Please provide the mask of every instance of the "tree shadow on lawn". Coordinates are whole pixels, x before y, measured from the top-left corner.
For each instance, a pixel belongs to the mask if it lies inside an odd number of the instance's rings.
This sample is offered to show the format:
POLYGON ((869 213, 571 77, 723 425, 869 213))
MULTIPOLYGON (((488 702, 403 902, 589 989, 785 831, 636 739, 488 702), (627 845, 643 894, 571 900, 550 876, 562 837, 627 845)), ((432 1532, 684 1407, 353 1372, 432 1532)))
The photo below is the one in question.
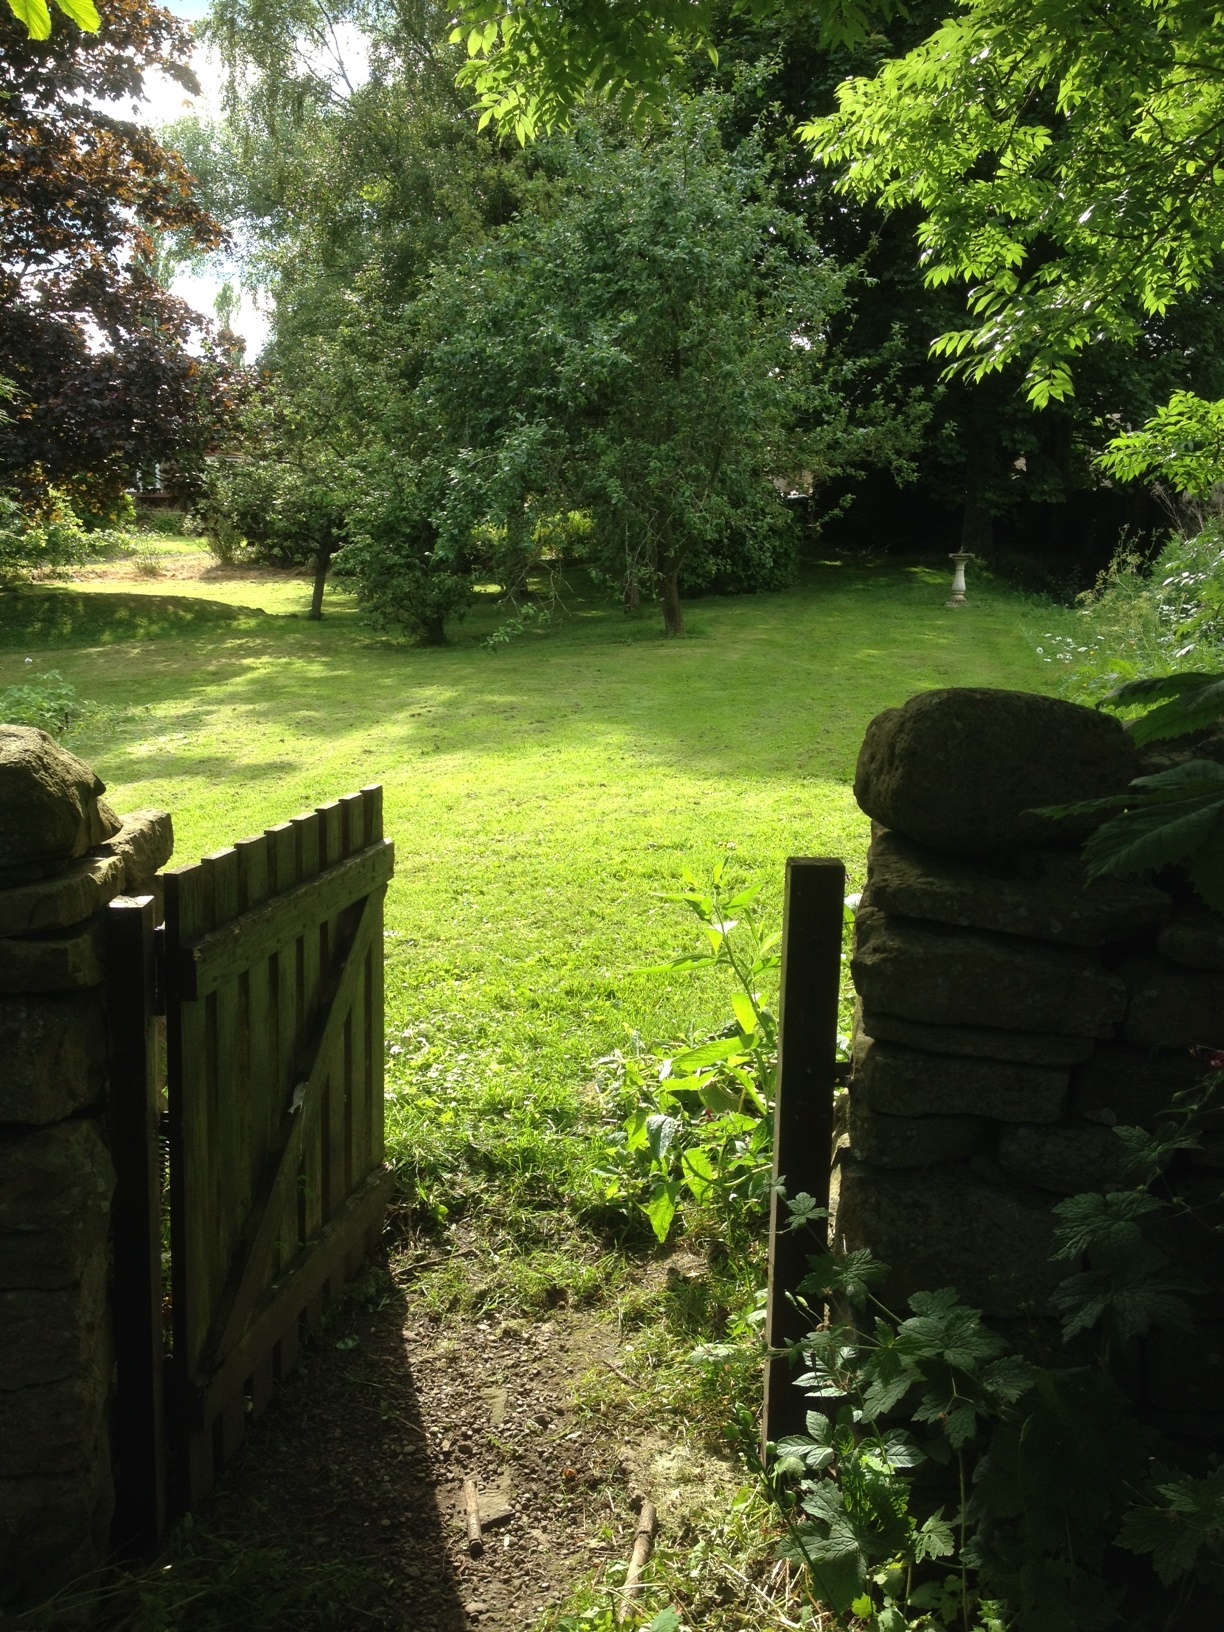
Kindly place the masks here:
POLYGON ((83 592, 41 585, 0 593, 0 644, 11 649, 69 648, 107 645, 180 636, 214 629, 219 624, 248 625, 269 615, 259 609, 232 605, 202 598, 138 592, 99 591, 83 592))
MULTIPOLYGON (((276 616, 219 641, 196 639, 187 654, 173 641, 141 655, 145 695, 153 678, 184 711, 160 717, 157 734, 200 732, 200 708, 231 718, 236 753, 218 752, 215 729, 199 760, 187 749, 173 764, 174 774, 266 778, 302 770, 286 752, 259 762, 260 751, 288 735, 352 749, 366 781, 440 754, 470 759, 590 749, 596 739, 607 743, 610 761, 763 782, 809 774, 849 779, 863 728, 873 714, 922 689, 943 684, 1035 685, 1042 676, 1014 629, 1019 605, 1012 597, 984 598, 980 618, 944 610, 927 567, 891 564, 813 569, 800 589, 757 597, 713 598, 691 603, 696 638, 674 642, 624 625, 621 613, 601 601, 556 630, 492 653, 468 642, 441 649, 415 648, 374 637, 348 613, 308 625, 276 616)), ((143 780, 153 771, 147 747, 118 740, 106 744, 107 772, 114 781, 143 780)))

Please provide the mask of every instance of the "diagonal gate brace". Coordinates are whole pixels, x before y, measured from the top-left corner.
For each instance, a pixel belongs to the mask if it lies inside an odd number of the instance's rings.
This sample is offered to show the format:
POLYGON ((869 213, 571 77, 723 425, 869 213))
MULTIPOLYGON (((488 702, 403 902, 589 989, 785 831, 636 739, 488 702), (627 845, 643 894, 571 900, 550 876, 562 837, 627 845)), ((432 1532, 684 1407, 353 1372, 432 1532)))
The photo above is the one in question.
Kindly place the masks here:
POLYGON ((241 1339, 265 1285, 264 1270, 290 1195, 296 1184, 307 1125, 313 1126, 321 1107, 321 1089, 347 1017, 378 916, 377 903, 381 889, 364 899, 351 939, 334 964, 322 1014, 308 1056, 309 1064, 294 1090, 268 1177, 250 1213, 248 1224, 203 1350, 205 1370, 214 1370, 241 1339))

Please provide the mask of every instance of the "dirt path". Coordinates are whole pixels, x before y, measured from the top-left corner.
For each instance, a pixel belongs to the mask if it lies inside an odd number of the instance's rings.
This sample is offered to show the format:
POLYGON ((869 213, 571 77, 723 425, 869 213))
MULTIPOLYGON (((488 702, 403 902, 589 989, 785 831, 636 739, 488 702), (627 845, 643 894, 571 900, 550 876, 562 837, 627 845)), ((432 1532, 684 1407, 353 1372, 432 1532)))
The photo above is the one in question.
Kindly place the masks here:
POLYGON ((395 1632, 525 1631, 568 1585, 632 1544, 634 1516, 622 1447, 601 1416, 573 1408, 574 1383, 596 1367, 609 1376, 617 1350, 615 1331, 590 1315, 563 1313, 542 1321, 433 1319, 414 1306, 412 1259, 401 1254, 365 1276, 364 1295, 348 1301, 250 1435, 219 1489, 197 1514, 200 1526, 250 1547, 277 1547, 316 1571, 329 1558, 366 1576, 352 1624, 395 1632), (476 1479, 486 1522, 484 1551, 470 1557, 464 1525, 462 1482, 476 1479))

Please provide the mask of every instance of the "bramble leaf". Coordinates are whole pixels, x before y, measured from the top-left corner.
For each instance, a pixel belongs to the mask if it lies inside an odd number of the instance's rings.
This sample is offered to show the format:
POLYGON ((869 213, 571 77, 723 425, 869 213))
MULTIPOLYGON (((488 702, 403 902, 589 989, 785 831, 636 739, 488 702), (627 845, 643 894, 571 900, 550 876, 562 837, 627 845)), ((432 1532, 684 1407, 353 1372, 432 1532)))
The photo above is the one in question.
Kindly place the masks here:
POLYGON ((1224 1469, 1217 1469, 1202 1479, 1184 1478, 1157 1485, 1157 1492, 1166 1505, 1130 1509, 1124 1517, 1118 1543, 1131 1552, 1151 1555, 1154 1569, 1164 1586, 1171 1586, 1193 1568, 1205 1550, 1218 1563, 1224 1543, 1224 1469))
POLYGON ((1055 1250, 1053 1259, 1073 1259, 1095 1247, 1121 1247, 1140 1239, 1136 1219, 1163 1209, 1164 1203, 1143 1189, 1102 1194, 1091 1192, 1073 1196, 1055 1206, 1054 1211, 1063 1222, 1054 1231, 1055 1250))

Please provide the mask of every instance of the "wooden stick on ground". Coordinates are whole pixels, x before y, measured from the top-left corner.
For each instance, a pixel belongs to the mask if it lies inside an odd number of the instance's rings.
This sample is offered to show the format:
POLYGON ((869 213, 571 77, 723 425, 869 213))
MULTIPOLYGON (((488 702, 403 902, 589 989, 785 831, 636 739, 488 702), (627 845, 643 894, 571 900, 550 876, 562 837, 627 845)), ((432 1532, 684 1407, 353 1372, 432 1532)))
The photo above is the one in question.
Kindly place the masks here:
POLYGON ((631 1556, 625 1579, 621 1612, 623 1618, 641 1587, 641 1577, 652 1553, 657 1523, 656 1505, 648 1501, 643 1501, 631 1556))
POLYGON ((477 1557, 483 1550, 483 1542, 478 1492, 476 1482, 470 1478, 463 1481, 463 1493, 469 1554, 477 1557))

